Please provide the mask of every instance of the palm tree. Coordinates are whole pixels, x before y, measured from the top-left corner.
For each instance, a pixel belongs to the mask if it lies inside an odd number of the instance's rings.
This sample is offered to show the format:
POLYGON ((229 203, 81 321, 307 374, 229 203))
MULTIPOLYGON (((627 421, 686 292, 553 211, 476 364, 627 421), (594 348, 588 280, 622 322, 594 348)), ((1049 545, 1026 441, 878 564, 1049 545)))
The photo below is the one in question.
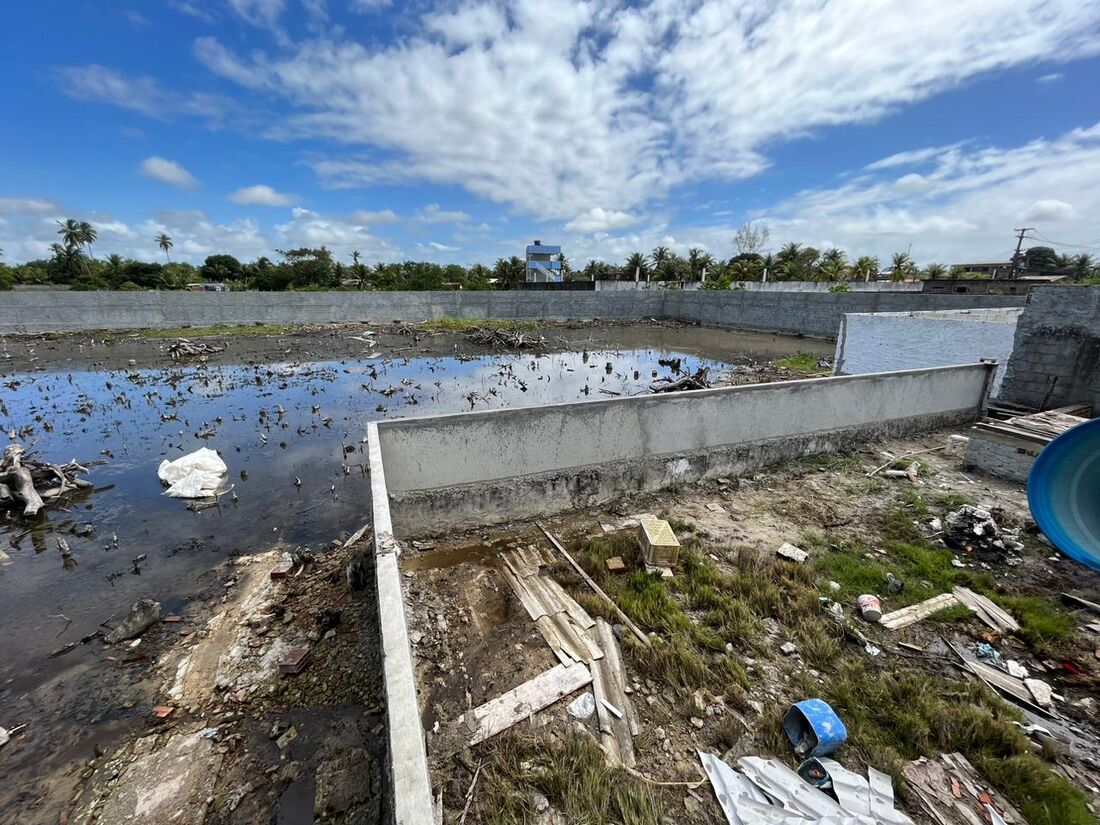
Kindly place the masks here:
POLYGON ((822 254, 821 259, 822 264, 829 263, 838 263, 842 266, 846 266, 847 262, 846 254, 841 250, 835 247, 834 247, 827 250, 822 254))
POLYGON ((91 224, 85 221, 79 222, 79 244, 82 246, 87 246, 90 257, 91 255, 91 248, 97 240, 97 232, 91 224))
POLYGON ((937 279, 944 278, 947 273, 947 269, 943 264, 937 263, 929 263, 926 267, 923 274, 925 278, 932 279, 937 279))
POLYGON ((760 274, 757 268, 758 264, 751 260, 742 259, 733 261, 729 264, 728 271, 732 280, 737 281, 753 281, 758 279, 760 274))
POLYGON ((156 237, 155 241, 158 246, 165 253, 167 262, 170 263, 169 251, 173 246, 173 241, 167 234, 162 232, 156 237))
POLYGON ((70 218, 63 221, 57 221, 59 228, 57 233, 61 236, 65 247, 79 248, 83 243, 83 235, 81 223, 75 219, 70 218))
POLYGON ((834 258, 825 258, 816 270, 817 277, 815 280, 834 282, 844 280, 845 271, 846 267, 842 260, 834 258))
POLYGON ((861 256, 855 262, 852 269, 852 274, 857 278, 859 278, 867 282, 878 275, 880 264, 878 258, 873 256, 861 256))
POLYGON ((791 261, 796 261, 800 256, 802 252, 802 244, 795 242, 789 242, 782 247, 776 257, 777 261, 780 263, 791 261))
POLYGON ((693 279, 697 279, 704 267, 702 260, 704 253, 697 247, 690 247, 687 258, 693 279))
POLYGON ((892 263, 893 271, 891 277, 891 281, 899 282, 907 279, 914 268, 913 262, 909 254, 899 252, 892 255, 892 263))
POLYGON ((628 258, 625 265, 628 275, 642 278, 647 275, 649 270, 648 263, 645 256, 639 252, 634 252, 628 258))
POLYGON ((71 280, 87 272, 87 262, 79 246, 67 244, 63 246, 54 242, 51 247, 55 260, 67 277, 71 280))
POLYGON ((670 250, 664 246, 659 246, 653 249, 650 258, 653 264, 653 268, 656 275, 660 278, 663 269, 671 257, 670 250))
POLYGON ((761 257, 760 261, 761 269, 761 277, 764 278, 766 274, 774 277, 775 269, 778 262, 776 256, 770 253, 767 253, 761 257))

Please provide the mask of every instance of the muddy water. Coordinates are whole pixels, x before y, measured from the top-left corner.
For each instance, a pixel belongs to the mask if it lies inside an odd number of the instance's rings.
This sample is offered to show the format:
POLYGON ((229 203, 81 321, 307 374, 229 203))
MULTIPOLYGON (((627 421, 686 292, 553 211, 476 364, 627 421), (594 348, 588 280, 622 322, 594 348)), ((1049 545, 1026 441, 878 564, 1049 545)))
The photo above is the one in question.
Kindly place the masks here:
POLYGON ((383 345, 376 356, 323 360, 324 342, 310 342, 311 360, 292 360, 299 348, 274 347, 266 355, 253 344, 248 351, 253 362, 146 368, 71 359, 58 371, 39 359, 33 371, 9 371, 0 378, 0 427, 51 462, 104 460, 89 473, 98 490, 61 508, 50 508, 31 523, 12 516, 0 521, 0 545, 12 559, 0 571, 0 726, 28 725, 20 747, 21 775, 0 791, 0 813, 16 796, 26 803, 38 796, 30 774, 56 772, 145 720, 150 696, 143 668, 118 669, 106 661, 107 651, 96 641, 51 659, 49 653, 94 631, 107 619, 123 617, 131 603, 146 596, 162 602, 164 613, 182 613, 211 570, 230 555, 259 552, 277 542, 316 548, 361 526, 369 512, 364 439, 366 422, 380 419, 647 393, 654 376, 671 374, 657 360, 680 356, 685 372, 709 365, 713 376, 732 366, 806 350, 827 355, 831 346, 796 339, 688 328, 593 327, 549 332, 564 351, 547 354, 471 354, 462 340, 436 335, 427 347, 399 339, 403 352, 390 356, 383 345), (158 464, 204 446, 218 450, 228 465, 231 490, 215 508, 192 512, 184 501, 164 497, 156 473, 158 464), (68 561, 58 552, 57 537, 63 536, 73 551, 68 561))

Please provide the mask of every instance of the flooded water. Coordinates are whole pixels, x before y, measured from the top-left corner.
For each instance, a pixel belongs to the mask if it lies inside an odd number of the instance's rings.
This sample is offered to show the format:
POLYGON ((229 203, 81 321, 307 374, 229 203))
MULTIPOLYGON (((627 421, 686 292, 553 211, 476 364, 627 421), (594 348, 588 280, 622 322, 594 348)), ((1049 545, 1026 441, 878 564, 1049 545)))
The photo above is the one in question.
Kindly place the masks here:
MULTIPOLYGON (((660 361, 680 357, 685 373, 706 365, 714 378, 729 368, 802 350, 828 354, 829 345, 774 336, 646 326, 554 330, 564 351, 545 354, 471 354, 458 337, 432 337, 430 353, 408 352, 332 360, 317 357, 299 361, 284 350, 271 362, 250 354, 254 362, 147 368, 67 362, 56 372, 44 358, 34 371, 7 372, 0 380, 0 428, 50 462, 103 460, 89 472, 96 489, 62 507, 52 506, 31 522, 10 514, 0 524, 0 545, 11 558, 0 571, 0 726, 47 724, 61 713, 75 732, 64 744, 44 740, 39 759, 82 756, 79 743, 93 727, 107 730, 143 710, 119 708, 117 692, 105 708, 90 684, 104 668, 104 649, 97 641, 51 659, 49 653, 92 632, 111 617, 120 618, 137 598, 156 598, 166 613, 180 613, 200 586, 202 576, 231 555, 263 551, 276 542, 317 548, 362 526, 369 512, 365 451, 366 424, 373 420, 647 393, 656 376, 673 375, 660 361), (161 461, 178 457, 201 447, 217 449, 228 465, 231 488, 216 507, 193 512, 184 500, 165 498, 156 471, 161 461), (67 540, 72 557, 61 556, 57 537, 67 540)), ((141 677, 136 675, 123 678, 137 691, 141 677)))

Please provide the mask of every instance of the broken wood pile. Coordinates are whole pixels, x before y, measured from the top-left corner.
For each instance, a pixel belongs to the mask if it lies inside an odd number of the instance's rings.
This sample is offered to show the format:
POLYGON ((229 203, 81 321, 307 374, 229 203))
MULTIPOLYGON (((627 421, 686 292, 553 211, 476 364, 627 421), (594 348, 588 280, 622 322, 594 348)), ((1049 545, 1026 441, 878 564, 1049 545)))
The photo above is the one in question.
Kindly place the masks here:
POLYGON ((92 483, 77 476, 78 472, 86 475, 89 469, 73 460, 62 466, 37 459, 28 454, 21 445, 13 443, 8 446, 0 457, 0 508, 10 508, 22 504, 24 516, 34 516, 42 509, 73 491, 92 487, 92 483))
POLYGON ((542 351, 546 349, 547 343, 543 336, 528 334, 521 331, 502 328, 492 328, 474 327, 466 332, 467 339, 475 343, 497 349, 525 350, 542 351))
POLYGON ((1001 793, 983 783, 976 771, 961 753, 941 755, 935 759, 922 758, 908 764, 902 771, 910 789, 933 822, 939 825, 986 825, 990 823, 1003 823, 1007 825, 1024 825, 1026 822, 1020 813, 1007 802, 1001 793))
POLYGON ((708 377, 709 368, 701 367, 693 374, 684 376, 676 380, 666 379, 661 379, 650 387, 652 393, 673 392, 687 390, 707 389, 711 386, 708 377))
POLYGON ((185 357, 208 355, 221 352, 226 349, 226 345, 218 346, 199 341, 199 342, 192 341, 188 339, 182 338, 168 344, 167 351, 175 361, 185 357))

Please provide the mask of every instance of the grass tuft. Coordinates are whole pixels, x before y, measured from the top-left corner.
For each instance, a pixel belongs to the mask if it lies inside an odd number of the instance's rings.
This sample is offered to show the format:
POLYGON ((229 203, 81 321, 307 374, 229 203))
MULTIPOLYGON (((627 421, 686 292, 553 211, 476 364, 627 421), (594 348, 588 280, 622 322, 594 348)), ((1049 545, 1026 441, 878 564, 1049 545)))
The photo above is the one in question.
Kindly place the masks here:
POLYGON ((793 355, 772 361, 776 367, 800 374, 807 375, 826 375, 830 371, 819 366, 819 357, 810 353, 800 352, 793 355))
POLYGON ((514 330, 527 330, 537 328, 539 323, 534 321, 443 317, 426 321, 420 324, 420 328, 426 331, 457 332, 464 332, 476 328, 484 328, 514 330))

